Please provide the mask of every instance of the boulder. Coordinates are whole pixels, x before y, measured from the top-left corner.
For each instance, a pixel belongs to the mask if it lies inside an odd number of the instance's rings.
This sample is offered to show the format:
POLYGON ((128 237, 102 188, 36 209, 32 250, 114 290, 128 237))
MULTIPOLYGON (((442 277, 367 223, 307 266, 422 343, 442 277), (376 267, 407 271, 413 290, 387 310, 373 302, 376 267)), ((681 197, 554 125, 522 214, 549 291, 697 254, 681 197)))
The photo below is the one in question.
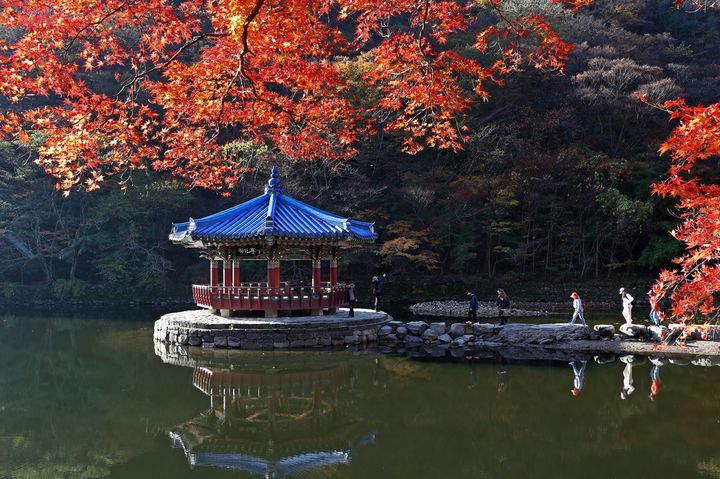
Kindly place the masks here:
POLYGON ((601 324, 593 326, 593 330, 597 333, 602 337, 612 337, 615 333, 615 329, 614 325, 601 324))
POLYGON ((428 328, 423 332, 422 336, 421 336, 423 340, 427 341, 431 341, 437 339, 439 335, 437 331, 434 329, 428 328))
POLYGON ((198 336, 190 336, 188 340, 189 345, 192 346, 200 346, 202 343, 202 339, 198 336))
POLYGON ((659 341, 663 341, 670 333, 669 327, 652 325, 647 328, 647 330, 652 340, 659 341))
POLYGON ((437 339, 441 342, 445 343, 449 343, 452 341, 452 337, 450 335, 446 334, 443 334, 437 337, 437 339))
POLYGON ((232 336, 228 336, 228 347, 233 348, 240 348, 241 346, 241 341, 239 337, 232 336))
POLYGON ((411 347, 423 344, 423 340, 420 337, 412 335, 409 335, 405 337, 405 342, 408 347, 411 347))
POLYGON ((633 338, 641 339, 646 338, 648 334, 647 327, 643 325, 635 324, 622 324, 619 329, 620 333, 626 336, 633 338))
POLYGON ((465 323, 453 323, 450 327, 450 336, 453 338, 457 338, 465 334, 465 330, 466 326, 465 323))
MULTIPOLYGON (((491 335, 496 333, 496 326, 492 324, 486 323, 474 323, 472 326, 472 330, 473 334, 478 335, 491 335)), ((499 327, 497 330, 499 331, 499 327)))
POLYGON ((399 326, 396 330, 395 332, 399 338, 403 338, 407 335, 408 331, 407 327, 403 326, 399 326))
POLYGON ((396 334, 392 333, 390 334, 379 337, 379 341, 385 343, 394 343, 398 341, 396 334))
POLYGON ((502 328, 497 336, 498 341, 514 344, 545 344, 552 342, 558 342, 580 340, 588 340, 590 336, 590 331, 588 327, 581 325, 571 325, 566 323, 550 324, 522 324, 517 323, 506 325, 502 328))
POLYGON ((439 335, 446 334, 447 330, 445 322, 434 322, 430 324, 429 328, 433 330, 439 335))
POLYGON ((403 326, 405 324, 401 321, 394 320, 389 322, 386 324, 394 330, 395 330, 399 327, 403 326))
POLYGON ((378 336, 385 336, 390 334, 393 332, 393 328, 388 325, 383 325, 378 331, 378 336))
POLYGON ((418 336, 421 336, 428 327, 427 323, 423 321, 413 321, 406 323, 406 327, 411 334, 418 336))
POLYGON ((214 343, 215 347, 219 347, 223 348, 228 346, 228 337, 223 335, 224 336, 215 336, 214 339, 214 343))

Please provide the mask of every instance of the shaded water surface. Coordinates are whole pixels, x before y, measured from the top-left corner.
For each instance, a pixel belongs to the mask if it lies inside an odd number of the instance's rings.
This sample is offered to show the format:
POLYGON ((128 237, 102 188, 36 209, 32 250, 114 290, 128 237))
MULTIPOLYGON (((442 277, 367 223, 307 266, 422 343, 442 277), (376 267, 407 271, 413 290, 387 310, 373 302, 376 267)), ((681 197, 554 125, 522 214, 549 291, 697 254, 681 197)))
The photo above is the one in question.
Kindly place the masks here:
POLYGON ((0 315, 0 478, 256 478, 260 477, 415 478, 634 478, 720 477, 720 410, 718 399, 720 369, 637 358, 603 364, 590 361, 499 362, 481 359, 435 360, 381 354, 371 351, 258 352, 154 348, 151 322, 87 319, 57 316, 51 319, 0 315))

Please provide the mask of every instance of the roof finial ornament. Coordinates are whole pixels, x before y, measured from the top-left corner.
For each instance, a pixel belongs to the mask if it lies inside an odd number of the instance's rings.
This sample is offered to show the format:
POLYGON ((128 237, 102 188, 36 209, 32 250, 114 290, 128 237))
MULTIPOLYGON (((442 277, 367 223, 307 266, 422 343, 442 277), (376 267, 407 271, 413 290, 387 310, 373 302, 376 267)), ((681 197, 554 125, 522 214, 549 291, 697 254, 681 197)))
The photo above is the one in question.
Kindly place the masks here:
POLYGON ((275 164, 272 169, 271 175, 265 188, 265 193, 283 193, 283 186, 281 181, 279 177, 279 174, 277 169, 277 165, 275 164))

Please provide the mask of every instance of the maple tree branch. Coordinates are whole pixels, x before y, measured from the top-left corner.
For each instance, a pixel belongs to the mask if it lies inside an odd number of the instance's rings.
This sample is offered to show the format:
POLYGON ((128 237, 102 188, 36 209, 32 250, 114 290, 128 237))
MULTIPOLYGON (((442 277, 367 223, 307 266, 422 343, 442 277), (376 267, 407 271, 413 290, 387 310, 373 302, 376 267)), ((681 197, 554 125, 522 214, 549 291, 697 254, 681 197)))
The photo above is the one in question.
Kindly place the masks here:
POLYGON ((228 36, 228 33, 214 32, 209 32, 198 35, 184 44, 167 60, 147 70, 135 73, 132 79, 122 83, 119 91, 114 95, 116 99, 122 94, 124 90, 130 86, 134 86, 139 80, 153 73, 164 69, 177 59, 185 50, 206 38, 220 38, 228 36))
POLYGON ((508 24, 515 32, 518 35, 522 37, 524 35, 524 31, 516 26, 510 19, 508 19, 504 12, 499 8, 496 2, 491 0, 490 3, 492 8, 502 20, 508 24))
POLYGON ((121 4, 116 8, 110 11, 103 16, 99 19, 91 22, 86 25, 77 32, 70 41, 66 48, 63 50, 66 54, 72 46, 80 36, 84 32, 93 26, 100 25, 106 21, 110 17, 117 13, 130 3, 129 0, 123 0, 121 4))
POLYGON ((429 6, 430 0, 425 0, 424 14, 421 27, 418 36, 418 48, 427 66, 430 63, 423 49, 422 44, 423 35, 426 28, 429 10, 429 6))

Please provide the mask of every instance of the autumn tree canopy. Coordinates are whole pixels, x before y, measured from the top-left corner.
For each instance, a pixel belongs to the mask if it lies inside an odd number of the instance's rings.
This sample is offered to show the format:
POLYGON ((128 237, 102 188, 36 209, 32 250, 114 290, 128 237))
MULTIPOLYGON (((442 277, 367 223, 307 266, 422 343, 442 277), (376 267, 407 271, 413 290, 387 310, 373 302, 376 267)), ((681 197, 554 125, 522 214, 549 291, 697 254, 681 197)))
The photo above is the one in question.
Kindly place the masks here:
MULTIPOLYGON (((0 117, 3 133, 26 138, 30 131, 46 134, 38 163, 59 180, 59 187, 66 190, 79 186, 92 190, 109 175, 123 179, 131 169, 150 167, 184 177, 189 184, 213 188, 232 187, 242 170, 222 151, 225 144, 238 140, 263 144, 292 159, 343 160, 353 155, 360 139, 380 129, 399 135, 406 153, 415 153, 426 147, 459 150, 466 138, 463 115, 475 101, 488 99, 488 84, 502 83, 505 76, 526 66, 561 70, 573 45, 562 41, 540 15, 506 16, 501 1, 371 0, 102 0, 0 0, 0 25, 11 33, 0 40, 0 94, 13 106, 0 117), (375 93, 372 98, 354 98, 338 61, 361 56, 371 59, 352 81, 358 81, 375 93), (460 35, 468 45, 463 54, 448 46, 451 39, 460 35), (489 10, 494 21, 487 23, 489 10)), ((552 0, 575 9, 590 0, 552 0)))
POLYGON ((662 105, 679 124, 661 147, 661 153, 668 153, 672 161, 665 180, 654 185, 655 194, 675 198, 682 222, 671 234, 685 246, 685 253, 675 260, 676 269, 662 271, 658 280, 653 287, 652 294, 658 299, 668 295, 672 300, 671 316, 683 321, 691 321, 699 317, 714 318, 718 315, 717 295, 720 290, 720 185, 704 182, 701 177, 702 161, 720 156, 720 102, 707 106, 689 106, 681 99, 666 102, 662 105))

